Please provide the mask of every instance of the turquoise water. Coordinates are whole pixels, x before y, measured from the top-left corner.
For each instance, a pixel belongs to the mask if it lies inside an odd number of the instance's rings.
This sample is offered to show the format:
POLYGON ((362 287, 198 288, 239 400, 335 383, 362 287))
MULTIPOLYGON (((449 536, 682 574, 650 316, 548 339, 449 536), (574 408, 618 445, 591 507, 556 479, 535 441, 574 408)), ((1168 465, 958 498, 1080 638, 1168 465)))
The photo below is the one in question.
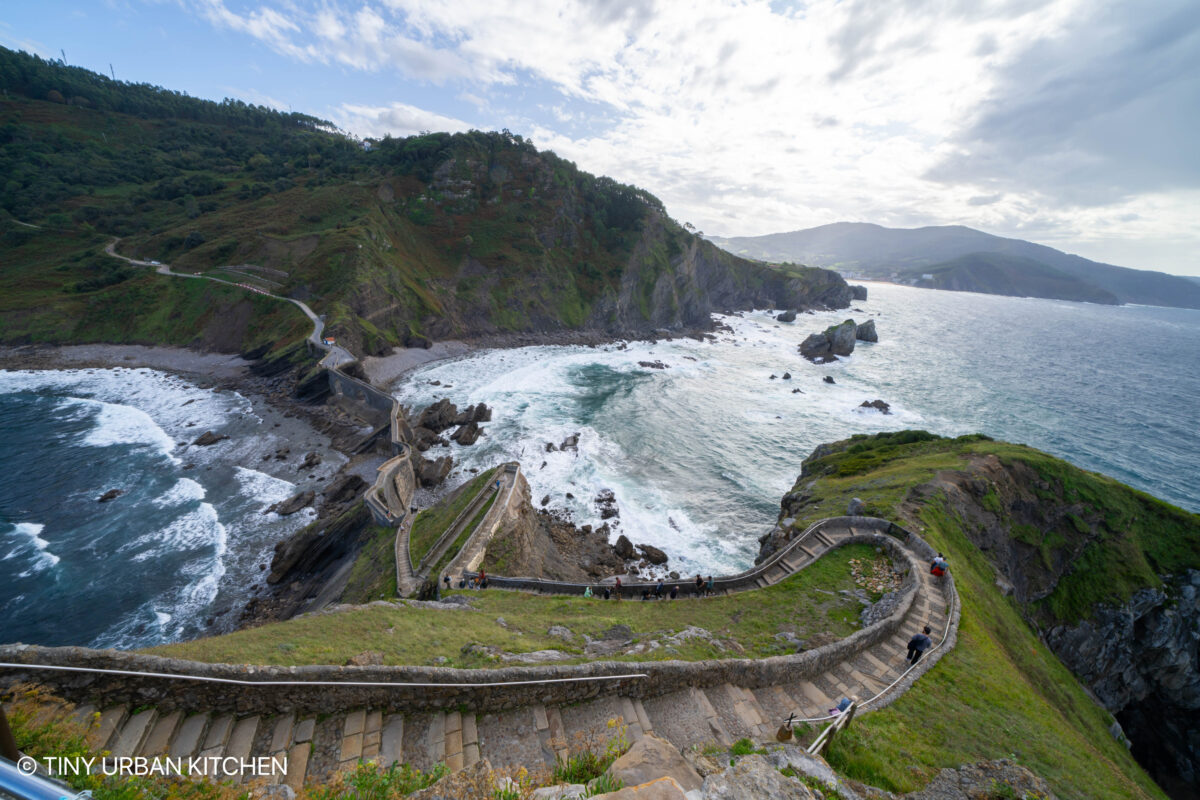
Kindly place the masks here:
POLYGON ((1195 435, 1200 399, 1200 311, 1132 306, 1118 307, 915 289, 870 283, 870 298, 852 310, 799 316, 795 323, 778 323, 765 311, 725 318, 734 333, 720 334, 715 344, 683 340, 653 345, 634 343, 627 348, 544 347, 480 352, 458 360, 433 364, 409 375, 395 393, 417 407, 445 395, 460 405, 482 401, 495 408, 494 420, 476 446, 450 448, 461 468, 486 466, 506 457, 520 459, 538 504, 544 495, 580 524, 601 522, 592 500, 601 489, 613 489, 620 508, 620 533, 664 548, 681 572, 736 570, 752 563, 759 537, 774 524, 781 496, 793 486, 803 460, 817 444, 857 433, 916 427, 947 435, 981 431, 997 438, 1026 443, 1131 484, 1185 508, 1200 510, 1200 442, 1195 435), (876 319, 880 343, 859 345, 852 357, 833 365, 814 366, 799 357, 796 346, 806 335, 847 317, 876 319), (577 432, 581 433, 579 453, 545 452, 545 445, 577 432), (880 398, 892 405, 890 416, 858 408, 862 401, 880 398), (670 366, 665 370, 643 369, 637 362, 660 359, 670 366), (792 380, 769 379, 788 371, 792 380))

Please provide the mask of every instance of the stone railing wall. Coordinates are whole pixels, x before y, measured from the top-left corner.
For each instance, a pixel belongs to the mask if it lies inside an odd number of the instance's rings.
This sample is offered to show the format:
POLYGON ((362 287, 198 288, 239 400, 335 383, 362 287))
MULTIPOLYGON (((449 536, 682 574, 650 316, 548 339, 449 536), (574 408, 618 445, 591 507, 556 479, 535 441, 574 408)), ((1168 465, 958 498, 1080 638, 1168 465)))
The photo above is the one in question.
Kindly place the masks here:
POLYGON ((446 573, 452 576, 472 572, 478 569, 485 555, 487 546, 506 519, 515 522, 519 512, 513 505, 518 479, 523 480, 518 463, 511 462, 503 465, 496 476, 507 484, 476 528, 446 569, 446 573))
POLYGON ((815 678, 865 649, 893 635, 900 628, 915 599, 921 562, 891 537, 878 533, 846 537, 841 543, 862 542, 883 547, 900 563, 908 566, 899 602, 890 616, 839 641, 807 652, 761 659, 726 659, 691 662, 671 661, 641 663, 595 662, 582 664, 509 667, 492 670, 468 670, 434 667, 354 667, 320 666, 290 667, 209 664, 115 651, 12 645, 0 646, 0 661, 32 665, 0 669, 0 685, 42 683, 64 698, 75 702, 151 704, 168 709, 277 713, 295 710, 326 714, 362 705, 394 712, 416 712, 465 705, 480 713, 496 712, 532 704, 570 704, 614 693, 643 699, 666 694, 687 686, 704 687, 728 683, 753 688, 815 678), (111 670, 117 673, 63 672, 41 669, 33 665, 55 665, 111 670), (226 683, 153 676, 144 673, 165 673, 235 681, 226 683))
POLYGON ((382 525, 396 526, 405 518, 408 513, 415 487, 415 482, 408 444, 394 443, 399 446, 400 453, 380 466, 374 483, 368 490, 365 497, 368 506, 376 523, 382 525))
MULTIPOLYGON (((840 527, 888 534, 894 526, 899 532, 904 530, 886 520, 869 517, 836 517, 823 519, 811 525, 765 561, 745 571, 731 575, 714 577, 714 591, 742 591, 758 588, 758 579, 786 557, 811 539, 819 529, 840 527)), ((587 587, 596 587, 596 583, 580 583, 549 580, 527 577, 489 576, 489 587, 559 594, 582 594, 587 587)), ((622 589, 636 593, 645 588, 654 589, 656 581, 625 583, 622 589)), ((682 581, 672 581, 683 586, 682 581)), ((904 532, 897 538, 903 538, 904 532)))

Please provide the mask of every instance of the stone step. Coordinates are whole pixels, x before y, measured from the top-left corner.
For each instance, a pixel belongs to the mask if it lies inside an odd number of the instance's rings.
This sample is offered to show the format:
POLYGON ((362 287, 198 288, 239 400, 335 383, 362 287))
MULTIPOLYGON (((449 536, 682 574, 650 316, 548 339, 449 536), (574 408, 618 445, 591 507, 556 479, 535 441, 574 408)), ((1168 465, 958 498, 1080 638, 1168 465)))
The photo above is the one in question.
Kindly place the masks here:
POLYGON ((543 758, 533 712, 529 707, 494 714, 481 715, 476 718, 479 751, 482 758, 486 758, 497 769, 505 767, 536 766, 543 758))
POLYGON ((240 719, 233 726, 225 751, 227 757, 236 758, 240 760, 248 758, 252 750, 260 720, 257 715, 240 719))
POLYGON ((445 762, 445 714, 440 712, 405 715, 403 744, 404 761, 426 772, 436 764, 445 762))
POLYGON ((312 741, 294 744, 287 752, 288 761, 287 769, 282 782, 295 792, 300 793, 304 784, 310 759, 313 749, 312 741))
POLYGON ((476 715, 471 712, 463 716, 462 736, 464 767, 470 767, 479 762, 481 758, 476 715))
POLYGON ((364 731, 363 750, 362 756, 364 760, 376 760, 381 750, 383 712, 379 709, 368 712, 364 731))
POLYGON ((744 701, 738 689, 730 684, 724 684, 702 690, 729 738, 734 741, 743 738, 758 739, 761 720, 756 713, 752 717, 746 710, 744 701))
POLYGON ((71 712, 70 717, 72 722, 83 727, 89 731, 92 731, 96 724, 96 719, 94 715, 98 712, 94 705, 86 704, 77 707, 71 712))
MULTIPOLYGON (((707 709, 701 706, 696 697, 698 690, 685 689, 641 701, 655 734, 667 740, 680 749, 693 746, 702 747, 707 744, 716 743, 728 738, 723 729, 713 730, 707 709)), ((705 706, 712 707, 705 699, 705 706)))
POLYGON ((142 744, 150 732, 157 718, 157 709, 150 708, 134 714, 125 723, 109 748, 113 757, 120 758, 133 757, 140 749, 142 744))
POLYGON ((166 755, 175 732, 183 718, 183 712, 177 710, 159 718, 144 741, 138 754, 147 757, 166 755))
POLYGON ((817 717, 824 716, 829 708, 833 707, 835 704, 828 694, 811 681, 798 681, 794 686, 794 691, 788 692, 794 697, 806 701, 807 717, 817 717))
POLYGON ((444 745, 445 763, 449 772, 457 772, 465 767, 465 759, 463 754, 462 727, 462 714, 458 710, 445 713, 444 732, 444 745))
POLYGON ((403 761, 404 718, 402 714, 387 715, 382 721, 380 748, 378 762, 380 766, 386 768, 403 761))
POLYGON ((109 749, 108 745, 110 740, 114 740, 117 733, 126 718, 128 711, 127 706, 115 706, 102 711, 99 722, 93 733, 93 741, 96 748, 100 750, 109 749))
POLYGON ((235 721, 232 714, 223 714, 211 720, 200 754, 205 757, 218 757, 223 756, 226 744, 229 739, 235 721))
POLYGON ((622 714, 622 720, 626 727, 628 739, 631 743, 635 743, 641 739, 646 733, 643 729, 633 704, 633 700, 627 696, 619 698, 622 714))
POLYGON ((272 724, 270 741, 267 750, 269 755, 285 754, 292 743, 292 737, 295 724, 295 714, 287 713, 277 717, 272 724))
POLYGON ((184 718, 170 745, 168 754, 172 758, 188 758, 197 754, 209 724, 209 715, 204 713, 190 715, 184 718))
POLYGON ((338 760, 342 769, 352 767, 362 758, 363 742, 367 710, 363 709, 357 709, 347 714, 343 722, 342 733, 342 739, 339 751, 338 760))

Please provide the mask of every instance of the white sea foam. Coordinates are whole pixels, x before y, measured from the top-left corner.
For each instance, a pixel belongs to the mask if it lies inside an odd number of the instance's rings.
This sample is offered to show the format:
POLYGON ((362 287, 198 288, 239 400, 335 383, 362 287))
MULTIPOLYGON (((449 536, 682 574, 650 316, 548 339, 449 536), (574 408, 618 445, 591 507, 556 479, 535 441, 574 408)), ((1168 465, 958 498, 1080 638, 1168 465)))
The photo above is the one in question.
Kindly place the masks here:
MULTIPOLYGON (((50 543, 44 539, 40 535, 45 528, 44 524, 23 522, 14 524, 14 533, 20 542, 22 538, 27 544, 27 549, 33 557, 31 568, 21 574, 21 577, 26 577, 52 568, 60 562, 60 558, 48 550, 50 543)), ((18 551, 12 551, 4 558, 6 560, 15 556, 18 551)))
POLYGON ((164 441, 174 446, 174 437, 191 434, 193 429, 206 430, 220 427, 237 415, 251 414, 252 404, 239 394, 198 387, 170 374, 147 368, 115 368, 42 371, 0 371, 0 394, 23 392, 48 393, 79 400, 89 400, 115 407, 101 410, 98 419, 99 429, 93 433, 95 443, 122 442, 121 433, 131 434, 136 442, 162 446, 164 441), (146 421, 119 410, 123 408, 135 409, 150 419, 161 432, 161 438, 142 430, 146 421))
POLYGON ((94 426, 82 439, 82 444, 99 447, 134 444, 151 447, 178 464, 178 459, 172 455, 175 445, 171 437, 146 413, 135 407, 82 398, 72 398, 64 401, 66 405, 85 406, 95 410, 94 426))
POLYGON ((173 487, 163 494, 152 499, 153 504, 161 508, 167 508, 202 500, 206 497, 206 491, 201 484, 189 478, 180 478, 173 487))
POLYGON ((294 494, 296 489, 295 484, 253 469, 237 466, 235 472, 240 494, 257 504, 260 511, 273 504, 286 499, 294 494))

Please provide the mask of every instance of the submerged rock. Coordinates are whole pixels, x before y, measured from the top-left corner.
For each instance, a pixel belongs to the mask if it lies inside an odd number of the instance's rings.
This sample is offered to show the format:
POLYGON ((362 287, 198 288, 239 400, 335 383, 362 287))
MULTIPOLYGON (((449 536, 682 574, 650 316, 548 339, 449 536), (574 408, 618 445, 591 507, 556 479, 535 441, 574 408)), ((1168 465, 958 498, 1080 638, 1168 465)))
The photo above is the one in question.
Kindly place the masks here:
POLYGON ((879 399, 871 401, 864 401, 860 404, 860 408, 876 409, 877 410, 884 414, 890 414, 890 405, 879 399))
POLYGON ((118 497, 124 493, 124 490, 120 489, 110 489, 100 496, 96 501, 100 503, 106 503, 118 497))
POLYGON ((776 320, 782 322, 794 322, 797 316, 797 311, 793 309, 790 309, 775 317, 776 320))
POLYGON ((193 445, 200 446, 210 446, 220 441, 231 438, 225 434, 218 435, 210 430, 204 433, 193 441, 193 445))
POLYGON ((637 547, 643 555, 651 564, 658 565, 664 564, 668 561, 668 557, 663 550, 647 544, 638 544, 637 547))
POLYGON ((283 516, 290 515, 312 504, 315 498, 315 493, 311 490, 299 492, 285 500, 272 505, 263 513, 269 513, 273 512, 283 516))

